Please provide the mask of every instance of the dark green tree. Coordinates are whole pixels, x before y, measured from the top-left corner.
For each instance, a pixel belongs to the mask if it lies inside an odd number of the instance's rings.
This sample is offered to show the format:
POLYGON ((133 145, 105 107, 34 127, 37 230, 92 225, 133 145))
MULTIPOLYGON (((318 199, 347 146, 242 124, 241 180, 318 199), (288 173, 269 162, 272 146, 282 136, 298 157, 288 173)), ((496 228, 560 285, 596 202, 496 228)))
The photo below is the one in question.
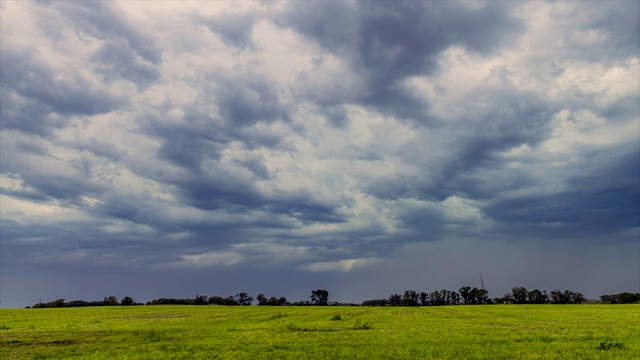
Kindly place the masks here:
POLYGON ((514 299, 511 293, 505 293, 502 299, 502 303, 507 304, 512 304, 514 303, 514 299))
POLYGON ((419 304, 419 295, 416 291, 410 290, 406 290, 408 291, 405 291, 401 301, 401 304, 405 306, 418 306, 419 304))
POLYGON ((425 306, 429 305, 429 300, 430 298, 428 293, 426 292, 420 292, 419 296, 420 300, 420 304, 423 306, 425 306))
POLYGON ((440 292, 444 294, 444 305, 450 305, 452 302, 452 292, 448 290, 444 289, 440 292))
POLYGON ((268 301, 268 305, 273 306, 279 306, 278 299, 275 297, 270 297, 268 301))
POLYGON ((229 296, 226 298, 222 299, 221 305, 232 306, 240 305, 239 304, 239 303, 233 296, 229 296))
POLYGON ((257 295, 256 300, 258 301, 258 305, 263 305, 261 306, 268 305, 269 305, 269 303, 265 295, 261 293, 257 295))
POLYGON ((65 301, 65 299, 57 299, 47 304, 47 307, 52 308, 57 308, 64 307, 66 306, 65 301))
POLYGON ((587 301, 586 300, 585 296, 581 293, 580 292, 576 292, 573 294, 572 303, 575 304, 579 304, 585 301, 587 301))
POLYGON ((324 306, 328 305, 329 292, 327 290, 321 289, 317 289, 319 290, 313 290, 311 294, 311 303, 314 305, 320 306, 324 306))
POLYGON ((74 300, 66 303, 66 307, 83 307, 90 306, 91 304, 90 302, 81 300, 74 300))
POLYGON ((537 289, 535 289, 528 292, 528 303, 533 304, 544 304, 546 301, 543 292, 537 289))
POLYGON ((195 304, 193 305, 206 305, 208 302, 208 297, 204 295, 197 295, 194 299, 193 303, 195 304))
POLYGON ((242 292, 240 293, 235 295, 237 303, 242 306, 246 306, 251 305, 253 301, 253 297, 249 296, 246 292, 242 292))
POLYGON ((116 297, 114 296, 108 296, 110 297, 105 297, 103 300, 103 305, 108 306, 113 306, 118 305, 118 302, 116 297))
POLYGON ((512 292, 513 302, 516 304, 523 304, 527 303, 527 299, 529 294, 526 288, 524 287, 517 287, 517 286, 512 288, 512 292))
POLYGON ((605 302, 614 303, 616 299, 615 295, 602 295, 601 294, 600 299, 601 302, 605 302))
POLYGON ((131 297, 127 296, 126 296, 121 300, 120 304, 124 306, 129 306, 134 305, 134 301, 131 297))
POLYGON ((397 306, 401 305, 402 300, 402 296, 399 294, 391 294, 389 298, 389 301, 390 305, 395 306, 397 306))
POLYGON ((223 299, 222 297, 218 296, 210 296, 208 299, 208 304, 215 305, 222 305, 223 299))
POLYGON ((488 304, 490 301, 488 294, 489 294, 487 290, 474 287, 471 291, 471 296, 473 305, 474 304, 488 304))
POLYGON ((624 293, 617 294, 616 297, 616 303, 622 304, 635 303, 640 302, 640 295, 628 292, 622 292, 624 293))
POLYGON ((562 291, 558 289, 553 289, 550 294, 551 302, 555 304, 562 304, 566 303, 566 301, 562 291))
POLYGON ((459 305, 460 301, 460 295, 458 292, 452 291, 450 293, 451 304, 454 305, 459 305))
POLYGON ((556 290, 551 291, 550 297, 552 303, 557 304, 580 304, 586 300, 583 294, 569 290, 560 291, 559 289, 554 289, 556 290))
POLYGON ((459 290, 460 295, 464 301, 464 304, 470 304, 474 303, 472 301, 471 288, 468 286, 463 286, 465 287, 461 287, 459 290))
POLYGON ((445 299, 447 294, 443 292, 438 290, 435 290, 429 294, 430 300, 430 305, 437 306, 441 305, 445 305, 446 301, 445 299))
POLYGON ((435 290, 429 293, 429 305, 434 306, 438 305, 438 304, 440 300, 440 292, 437 290, 435 290))

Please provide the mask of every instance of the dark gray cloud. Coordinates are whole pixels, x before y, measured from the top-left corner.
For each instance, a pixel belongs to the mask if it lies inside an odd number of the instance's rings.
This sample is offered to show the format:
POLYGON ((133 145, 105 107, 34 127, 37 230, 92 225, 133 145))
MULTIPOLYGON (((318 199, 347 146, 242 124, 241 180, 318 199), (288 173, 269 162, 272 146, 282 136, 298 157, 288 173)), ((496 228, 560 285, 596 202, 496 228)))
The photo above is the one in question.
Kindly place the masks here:
POLYGON ((152 64, 137 60, 135 52, 130 48, 127 42, 121 39, 107 40, 96 53, 93 58, 94 62, 98 63, 98 71, 106 77, 107 81, 111 81, 115 78, 121 78, 129 80, 139 85, 148 85, 158 80, 161 76, 159 70, 152 64))
POLYGON ((41 55, 19 51, 12 48, 7 48, 2 51, 0 60, 2 64, 0 75, 3 80, 1 88, 2 110, 2 127, 43 135, 49 134, 55 129, 67 126, 71 122, 70 116, 93 115, 108 112, 124 104, 126 100, 100 89, 93 89, 88 79, 83 78, 77 74, 71 74, 71 79, 57 79, 54 68, 48 65, 41 55))
POLYGON ((330 101, 334 104, 356 101, 391 115, 422 123, 430 123, 425 113, 428 105, 402 92, 399 88, 400 82, 412 76, 430 74, 437 70, 438 55, 451 46, 461 46, 475 52, 484 53, 494 51, 516 39, 524 30, 522 23, 514 17, 506 3, 489 2, 476 9, 465 4, 454 2, 380 2, 372 1, 334 4, 319 1, 310 3, 291 3, 287 12, 277 19, 282 26, 290 27, 303 34, 334 54, 348 61, 355 75, 364 79, 367 90, 351 99, 335 98, 330 101))
POLYGON ((68 3, 54 3, 54 7, 75 26, 76 31, 100 40, 104 43, 93 56, 92 61, 96 64, 99 73, 104 76, 104 81, 114 81, 117 77, 129 80, 140 86, 147 86, 160 78, 160 73, 156 66, 162 62, 162 52, 155 44, 155 39, 143 31, 130 19, 126 18, 116 4, 107 2, 77 4, 70 7, 68 3))
POLYGON ((214 85, 214 95, 220 116, 231 128, 255 125, 258 122, 269 122, 278 120, 285 121, 289 118, 287 110, 281 103, 276 88, 263 77, 259 75, 250 73, 242 74, 221 74, 214 74, 210 80, 214 85))
POLYGON ((197 293, 228 295, 243 291, 307 298, 308 288, 328 287, 337 300, 358 301, 412 288, 425 290, 473 285, 477 273, 490 274, 492 296, 518 285, 552 288, 565 286, 591 295, 634 289, 640 264, 632 257, 640 230, 639 47, 639 4, 631 2, 597 3, 549 2, 317 2, 234 4, 208 3, 194 9, 184 2, 148 8, 137 3, 71 2, 3 3, 0 62, 0 198, 2 302, 22 306, 33 302, 35 284, 54 282, 74 295, 47 288, 50 297, 100 298, 120 289, 138 300, 164 296, 182 297, 197 293), (101 283, 83 293, 73 286, 101 276, 101 283), (554 277, 558 260, 571 255, 570 269, 554 277), (379 280, 375 291, 362 289, 371 277, 379 280), (581 277, 588 273, 600 281, 592 284, 581 277), (614 269, 624 259, 624 274, 614 269), (206 276, 212 282, 186 281, 206 276))
POLYGON ((636 96, 628 96, 620 99, 603 108, 597 109, 599 115, 603 117, 612 121, 621 120, 626 120, 634 114, 640 113, 640 105, 636 96))
POLYGON ((120 6, 112 2, 89 2, 77 4, 64 2, 52 2, 51 5, 70 21, 73 27, 78 31, 86 35, 105 40, 123 41, 138 55, 147 61, 153 64, 159 64, 162 60, 162 50, 156 46, 154 37, 147 33, 132 20, 124 15, 120 6))
POLYGON ((589 232, 599 231, 605 233, 614 230, 629 229, 639 225, 640 217, 640 208, 637 201, 640 197, 640 190, 637 182, 640 169, 640 152, 637 146, 629 152, 615 155, 610 151, 589 153, 582 169, 578 168, 574 169, 575 173, 568 177, 569 190, 555 194, 542 197, 535 197, 518 199, 519 204, 507 205, 508 211, 501 216, 503 221, 509 222, 513 221, 537 223, 567 223, 571 225, 572 231, 589 232))
POLYGON ((256 15, 251 13, 224 13, 207 18, 200 18, 199 21, 205 24, 209 30, 219 35, 224 42, 228 45, 243 49, 253 47, 252 34, 253 26, 255 21, 256 15))

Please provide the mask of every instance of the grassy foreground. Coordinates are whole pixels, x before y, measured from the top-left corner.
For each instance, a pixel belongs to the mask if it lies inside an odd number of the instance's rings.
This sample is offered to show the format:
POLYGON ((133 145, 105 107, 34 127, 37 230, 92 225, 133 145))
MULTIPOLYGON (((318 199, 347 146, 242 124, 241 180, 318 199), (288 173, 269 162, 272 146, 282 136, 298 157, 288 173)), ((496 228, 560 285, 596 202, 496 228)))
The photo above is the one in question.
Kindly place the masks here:
POLYGON ((640 359, 640 305, 495 305, 489 306, 402 307, 269 307, 171 306, 106 307, 55 309, 0 309, 0 359, 105 358, 138 359, 384 359, 640 359))

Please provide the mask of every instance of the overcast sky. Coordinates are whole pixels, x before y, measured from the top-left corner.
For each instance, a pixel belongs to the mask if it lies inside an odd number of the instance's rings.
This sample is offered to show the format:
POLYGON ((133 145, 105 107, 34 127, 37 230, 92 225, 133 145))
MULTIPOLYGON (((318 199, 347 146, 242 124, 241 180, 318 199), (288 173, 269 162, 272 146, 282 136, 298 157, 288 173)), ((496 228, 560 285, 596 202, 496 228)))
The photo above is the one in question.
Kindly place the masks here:
POLYGON ((312 289, 328 289, 331 300, 359 302, 409 290, 457 289, 466 285, 480 287, 480 273, 492 298, 501 296, 514 286, 581 291, 590 299, 603 294, 640 290, 640 3, 636 1, 546 2, 267 1, 263 2, 177 1, 153 2, 1 1, 0 306, 20 307, 57 298, 95 300, 111 295, 143 301, 161 297, 228 296, 242 291, 308 301, 312 289))

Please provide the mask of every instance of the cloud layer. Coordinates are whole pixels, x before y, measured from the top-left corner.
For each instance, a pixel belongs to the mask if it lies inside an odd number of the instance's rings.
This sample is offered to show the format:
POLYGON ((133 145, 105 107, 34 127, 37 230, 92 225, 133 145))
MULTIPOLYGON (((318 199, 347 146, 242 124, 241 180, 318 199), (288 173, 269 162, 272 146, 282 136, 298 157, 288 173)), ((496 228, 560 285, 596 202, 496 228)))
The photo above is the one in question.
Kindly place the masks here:
MULTIPOLYGON (((488 265, 524 249, 545 258, 560 249, 579 249, 586 258, 612 245, 621 254, 637 248, 640 223, 640 4, 631 1, 592 3, 560 2, 241 2, 165 2, 149 8, 144 2, 6 2, 2 3, 0 114, 0 196, 3 286, 16 294, 4 301, 23 302, 34 293, 16 280, 49 271, 84 281, 81 275, 67 275, 67 267, 90 277, 95 273, 126 270, 152 282, 141 274, 166 271, 173 274, 215 269, 229 278, 211 284, 232 291, 254 281, 239 268, 281 275, 289 288, 265 280, 264 285, 293 294, 295 284, 323 284, 349 288, 336 274, 345 272, 364 277, 383 272, 402 276, 401 264, 414 264, 406 249, 416 249, 427 258, 433 256, 435 243, 446 243, 452 260, 484 243, 493 250, 483 255, 488 265)), ((625 264, 622 286, 637 287, 639 258, 625 264)), ((393 288, 394 280, 380 283, 380 297, 393 288)), ((546 271, 525 279, 545 285, 546 271)), ((450 276, 451 286, 467 281, 466 275, 450 276)), ((582 292, 609 292, 608 287, 594 285, 582 292)), ((359 299, 359 294, 343 291, 344 300, 359 299)), ((412 280, 428 289, 430 282, 417 276, 412 280)), ((498 283, 498 292, 517 284, 498 283)), ((182 289, 194 292, 195 280, 182 289)), ((496 273, 509 269, 491 266, 496 273)))

